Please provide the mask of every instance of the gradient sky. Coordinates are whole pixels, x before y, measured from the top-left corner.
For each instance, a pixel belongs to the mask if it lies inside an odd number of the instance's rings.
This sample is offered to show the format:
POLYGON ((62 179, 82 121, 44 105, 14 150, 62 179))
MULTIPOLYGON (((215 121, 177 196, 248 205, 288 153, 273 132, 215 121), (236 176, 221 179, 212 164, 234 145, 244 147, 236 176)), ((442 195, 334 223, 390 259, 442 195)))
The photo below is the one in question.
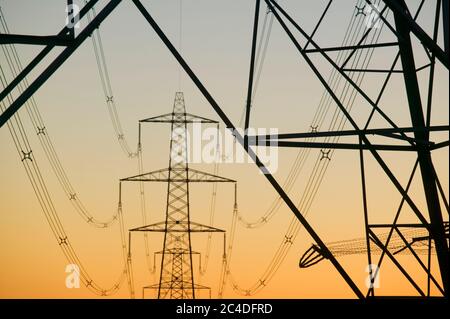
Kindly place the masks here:
MULTIPOLYGON (((101 89, 91 41, 87 40, 35 95, 37 102, 57 151, 79 196, 96 218, 106 219, 114 213, 117 206, 118 179, 137 174, 136 161, 124 157, 114 135, 101 89)), ((0 129, 0 197, 0 298, 95 298, 85 287, 70 290, 65 287, 65 267, 67 263, 52 236, 5 126, 0 129)), ((123 1, 100 28, 118 110, 126 136, 132 146, 137 144, 137 120, 170 112, 178 85, 178 65, 154 32, 130 1, 123 1)), ((253 19, 254 1, 183 0, 182 54, 228 116, 237 124, 245 103, 253 19)), ((275 21, 260 84, 254 103, 251 125, 255 127, 271 127, 283 132, 307 131, 324 89, 300 56, 279 25, 275 21)), ((336 151, 320 190, 307 218, 325 242, 360 237, 364 235, 358 152, 336 151)), ((91 228, 80 219, 61 190, 40 146, 25 111, 20 112, 29 133, 35 154, 59 213, 72 242, 91 274, 99 283, 109 286, 121 271, 121 255, 118 226, 103 231, 91 228)), ((302 229, 287 258, 270 284, 255 297, 270 298, 352 298, 353 294, 328 261, 308 269, 298 269, 298 258, 312 243, 310 236, 302 229)), ((245 288, 257 281, 276 250, 292 217, 290 210, 283 204, 275 218, 263 228, 248 230, 238 225, 231 267, 236 280, 245 288)), ((12 33, 55 34, 65 23, 65 1, 0 0, 0 4, 12 33)), ((238 201, 240 212, 251 220, 257 219, 276 196, 274 190, 253 164, 226 164, 220 166, 219 174, 237 180, 239 187, 238 201)), ((372 222, 391 222, 401 197, 384 175, 376 162, 367 154, 366 159, 369 200, 372 222)), ((317 42, 324 47, 340 44, 355 4, 354 0, 335 0, 326 19, 317 34, 317 42)), ((168 162, 169 128, 163 125, 148 125, 143 132, 144 171, 166 167, 168 162)), ((180 0, 153 1, 142 1, 172 41, 179 45, 180 0)), ((381 102, 382 109, 401 126, 410 125, 402 77, 395 75, 381 102)), ((307 32, 311 32, 327 1, 304 1, 282 0, 288 10, 307 32)), ((448 75, 438 63, 434 92, 433 125, 448 124, 448 75)), ((189 79, 183 75, 181 83, 188 112, 219 120, 213 110, 189 79)), ((191 212, 193 220, 207 223, 212 185, 193 185, 191 189, 191 212)), ((413 290, 390 264, 386 262, 381 277, 380 294, 413 294, 413 290)), ((233 189, 231 185, 219 185, 215 226, 229 230, 233 204, 233 189)), ((137 185, 125 185, 123 195, 126 228, 141 226, 137 185)), ((166 185, 146 186, 150 223, 164 218, 166 185)), ((136 290, 155 281, 146 271, 142 240, 136 239, 133 245, 133 259, 136 290)), ((404 186, 415 160, 414 155, 383 152, 383 156, 404 186)), ((209 272, 200 282, 212 287, 216 297, 222 249, 221 236, 215 236, 213 242, 209 272)), ((353 256, 339 259, 360 288, 364 290, 366 256, 353 256)), ((433 158, 444 189, 448 195, 448 149, 436 151, 433 158)), ((279 151, 279 169, 275 176, 281 183, 288 173, 297 152, 294 148, 279 151)), ((294 202, 298 201, 319 151, 314 149, 291 194, 294 202)), ((392 49, 381 49, 375 53, 371 67, 389 67, 395 53, 392 49)), ((432 27, 435 1, 427 1, 419 21, 429 33, 432 27)), ((371 75, 365 79, 363 87, 373 98, 380 87, 383 76, 371 75)), ((359 97, 352 112, 359 124, 364 122, 370 109, 359 97)), ((17 45, 23 63, 27 62, 38 52, 39 48, 17 45)), ((420 178, 416 178, 411 188, 420 208, 424 207, 420 178)), ((161 249, 162 235, 150 235, 152 252, 161 249)), ((332 69, 319 57, 313 59, 326 77, 332 69)), ((193 240, 193 250, 204 251, 204 240, 198 235, 193 240)), ((419 74, 424 97, 428 72, 419 74)), ((425 56, 421 51, 417 56, 417 66, 427 64, 425 56)), ((385 30, 381 40, 393 41, 393 35, 385 30)), ((431 134, 438 141, 448 139, 448 134, 431 134)), ((228 285, 225 297, 238 297, 228 285)), ((124 286, 115 297, 129 297, 124 286)), ((375 119, 372 127, 387 126, 381 120, 375 119)), ((213 166, 193 165, 211 173, 213 166)), ((0 62, 6 69, 5 57, 0 52, 0 62)), ((415 10, 419 1, 408 1, 415 10)), ((401 260, 408 264, 408 256, 400 256, 401 260)))

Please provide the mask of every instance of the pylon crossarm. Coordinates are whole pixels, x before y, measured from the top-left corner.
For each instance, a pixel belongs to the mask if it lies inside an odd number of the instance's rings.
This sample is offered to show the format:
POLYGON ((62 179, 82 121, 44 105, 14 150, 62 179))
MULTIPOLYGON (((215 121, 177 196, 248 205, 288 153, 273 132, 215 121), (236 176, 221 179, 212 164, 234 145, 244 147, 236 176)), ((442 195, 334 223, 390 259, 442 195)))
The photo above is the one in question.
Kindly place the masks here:
POLYGON ((169 113, 165 114, 145 119, 138 121, 141 123, 196 123, 201 123, 218 124, 219 122, 214 120, 199 116, 188 113, 185 113, 185 117, 179 118, 181 119, 173 118, 173 113, 169 113))
POLYGON ((161 222, 144 226, 138 227, 139 228, 130 229, 131 232, 187 232, 185 231, 194 232, 224 232, 226 231, 210 226, 209 226, 194 222, 181 221, 179 222, 167 222, 167 230, 165 227, 166 222, 161 222), (188 225, 190 229, 188 231, 188 225))
MULTIPOLYGON (((193 251, 189 252, 189 250, 182 250, 181 253, 184 254, 200 255, 200 253, 196 251, 193 251)), ((158 251, 153 254, 155 254, 160 255, 164 253, 172 253, 174 252, 173 249, 167 249, 164 251, 158 251)))
MULTIPOLYGON (((143 287, 143 289, 161 289, 159 288, 166 289, 170 289, 172 286, 172 282, 168 281, 169 282, 162 282, 160 288, 160 284, 156 284, 143 287)), ((194 289, 211 289, 210 287, 202 285, 196 284, 193 285, 194 289)), ((192 285, 192 283, 184 281, 183 283, 187 284, 192 285)))
POLYGON ((184 173, 187 169, 187 178, 185 177, 186 175, 175 174, 169 178, 169 168, 164 168, 166 169, 162 169, 146 173, 125 178, 124 178, 119 181, 151 182, 191 182, 228 182, 235 183, 236 181, 231 179, 212 174, 198 170, 193 169, 189 168, 172 168, 171 170, 173 173, 182 172, 184 173))
POLYGON ((227 182, 236 183, 236 180, 231 179, 212 174, 191 168, 188 170, 189 182, 227 182))

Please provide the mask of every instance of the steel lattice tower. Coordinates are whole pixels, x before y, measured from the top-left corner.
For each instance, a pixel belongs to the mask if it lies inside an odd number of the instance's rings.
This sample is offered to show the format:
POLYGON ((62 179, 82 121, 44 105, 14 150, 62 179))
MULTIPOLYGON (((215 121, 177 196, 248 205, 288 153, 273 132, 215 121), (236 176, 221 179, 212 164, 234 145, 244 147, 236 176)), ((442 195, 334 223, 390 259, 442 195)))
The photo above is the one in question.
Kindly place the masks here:
MULTIPOLYGON (((268 169, 256 154, 253 146, 266 146, 290 148, 346 149, 358 151, 368 263, 372 265, 370 249, 371 242, 379 247, 410 283, 421 297, 431 296, 416 281, 389 250, 389 239, 383 244, 374 229, 386 228, 401 235, 399 228, 412 226, 426 230, 430 242, 434 242, 438 264, 437 270, 442 286, 436 280, 427 266, 412 252, 418 263, 428 276, 428 283, 432 277, 443 298, 449 298, 449 247, 447 227, 448 223, 448 202, 432 160, 432 152, 449 148, 449 142, 433 133, 449 133, 448 119, 443 119, 437 126, 432 118, 433 93, 436 66, 447 75, 449 68, 449 1, 436 1, 434 18, 425 20, 419 13, 425 0, 421 1, 417 8, 403 0, 380 0, 381 7, 377 9, 372 0, 364 0, 364 7, 371 8, 376 23, 366 29, 353 45, 323 46, 315 31, 327 27, 329 12, 333 0, 328 0, 311 34, 304 28, 302 19, 293 18, 287 5, 273 0, 255 0, 255 5, 245 115, 244 134, 237 132, 236 126, 187 61, 172 43, 153 16, 153 9, 147 9, 140 0, 132 0, 133 4, 195 85, 227 128, 236 132, 235 141, 240 144, 287 206, 302 225, 313 241, 358 298, 376 297, 373 288, 364 293, 332 253, 315 229, 294 202, 286 189, 268 169), (268 7, 267 14, 272 15, 313 75, 320 83, 349 126, 348 130, 318 130, 312 126, 312 131, 291 132, 265 136, 248 136, 247 131, 251 123, 251 110, 255 68, 258 57, 257 46, 260 7, 263 2, 268 7), (367 199, 364 153, 369 153, 401 196, 401 202, 393 218, 382 224, 370 223, 367 199), (396 73, 402 74, 407 101, 399 101, 409 118, 408 126, 401 126, 384 111, 387 106, 382 101, 385 89, 389 85, 390 79, 396 73), (326 78, 313 55, 320 55, 321 60, 348 86, 370 111, 370 117, 361 120, 349 112, 351 105, 326 78), (387 64, 382 63, 375 68, 352 68, 351 61, 360 50, 375 49, 388 47, 397 49, 397 55, 387 64), (381 154, 386 151, 409 152, 417 156, 409 181, 405 186, 381 154), (377 73, 385 75, 376 94, 372 94, 351 77, 355 73, 377 73), (378 21, 389 29, 392 42, 385 41, 366 43, 369 35, 375 32, 378 21), (418 195, 407 191, 416 173, 416 167, 421 179, 421 191, 427 207, 422 210, 418 204, 418 195), (404 203, 414 213, 415 223, 400 225, 397 220, 404 203), (309 138, 337 138, 342 136, 353 137, 353 143, 310 141, 309 138), (418 72, 429 68, 427 91, 425 95, 418 72), (349 52, 345 61, 339 61, 329 52, 349 52), (418 53, 424 49, 427 58, 426 63, 419 67, 418 53), (383 120, 383 125, 372 126, 374 116, 383 120), (445 202, 447 207, 440 207, 440 201, 445 202), (426 31, 431 27, 433 32, 426 31)), ((117 8, 122 0, 109 0, 94 18, 79 32, 75 33, 72 24, 68 24, 57 33, 47 36, 24 34, 0 34, 0 44, 46 45, 0 93, 0 103, 13 93, 18 93, 0 115, 0 128, 7 123, 48 80, 117 8), (62 51, 21 91, 20 86, 56 47, 63 47, 62 51)), ((167 221, 134 229, 130 231, 150 231, 167 233, 163 252, 164 259, 171 255, 171 267, 176 256, 167 250, 175 244, 170 240, 176 237, 172 232, 183 230, 204 232, 220 230, 190 222, 189 208, 184 208, 187 219, 183 229, 182 221, 173 219, 181 213, 173 205, 189 199, 187 184, 194 182, 232 182, 226 179, 180 166, 185 170, 171 169, 176 164, 171 162, 169 168, 120 180, 125 181, 149 181, 168 182, 169 195, 172 185, 174 197, 168 196, 168 210, 167 221), (185 195, 177 197, 181 190, 181 185, 186 186, 185 195)), ((174 130, 177 126, 186 133, 186 124, 198 120, 207 123, 217 122, 187 114, 175 116, 175 112, 140 122, 171 123, 174 130)), ((77 15, 68 17, 73 24, 82 19, 98 4, 99 0, 88 0, 77 15)), ((182 279, 170 276, 171 288, 176 283, 184 288, 182 279)), ((170 275, 188 270, 184 268, 170 268, 170 275)), ((189 246, 189 267, 192 276, 192 251, 189 246)), ((185 267, 183 257, 177 256, 178 267, 185 267)), ((196 287, 192 277, 190 288, 193 298, 196 287)), ((361 15, 362 7, 357 7, 357 14, 361 15)), ((161 283, 155 286, 161 292, 161 283)), ((163 269, 169 263, 162 262, 163 269)), ((68 6, 74 1, 67 0, 68 6)), ((25 157, 28 153, 22 150, 25 157)))
POLYGON ((149 289, 157 289, 157 299, 195 299, 195 290, 210 288, 200 285, 194 283, 193 260, 193 254, 200 254, 192 250, 191 233, 196 232, 225 232, 213 227, 192 222, 190 213, 189 184, 193 182, 236 182, 233 180, 188 168, 188 133, 187 123, 201 123, 218 124, 212 120, 186 113, 183 92, 176 92, 172 113, 145 119, 140 121, 139 130, 141 132, 141 123, 171 123, 169 168, 123 179, 120 181, 159 182, 168 182, 165 221, 132 229, 129 232, 164 232, 164 240, 162 251, 157 252, 162 255, 159 283, 145 287, 149 289))
POLYGON ((167 295, 174 299, 187 298, 195 298, 194 290, 192 262, 192 254, 190 228, 189 183, 188 184, 187 143, 186 130, 187 130, 185 106, 183 94, 178 92, 175 97, 172 115, 172 122, 170 148, 169 169, 169 176, 166 211, 165 229, 172 232, 165 232, 162 257, 160 279, 158 297, 164 299, 167 295), (176 181, 176 179, 181 179, 185 181, 176 181))

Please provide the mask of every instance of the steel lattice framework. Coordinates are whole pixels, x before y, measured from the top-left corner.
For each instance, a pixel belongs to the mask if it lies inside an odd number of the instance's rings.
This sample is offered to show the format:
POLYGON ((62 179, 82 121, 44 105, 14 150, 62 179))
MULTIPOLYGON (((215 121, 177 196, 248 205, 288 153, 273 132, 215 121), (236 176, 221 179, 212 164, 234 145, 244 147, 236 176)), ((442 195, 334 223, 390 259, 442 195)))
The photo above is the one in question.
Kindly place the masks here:
MULTIPOLYGON (((402 205, 407 204, 416 215, 418 222, 412 226, 426 230, 434 245, 438 262, 442 295, 448 298, 449 280, 449 252, 448 235, 445 230, 445 217, 439 203, 441 198, 447 202, 432 162, 432 150, 449 147, 449 141, 434 142, 430 140, 430 132, 449 132, 449 125, 433 126, 430 121, 431 99, 435 68, 438 64, 448 72, 449 63, 448 32, 448 0, 436 0, 436 12, 433 23, 434 31, 431 37, 416 20, 417 16, 403 0, 382 0, 383 8, 378 11, 370 0, 365 1, 367 6, 373 6, 382 22, 396 38, 396 42, 364 44, 364 40, 373 29, 368 29, 355 46, 324 48, 315 42, 314 36, 318 28, 325 23, 328 10, 333 0, 329 1, 313 32, 309 35, 293 17, 276 0, 264 0, 268 8, 311 70, 318 79, 351 126, 348 131, 298 132, 286 134, 252 137, 236 133, 236 139, 252 158, 276 191, 312 238, 323 256, 330 261, 358 298, 374 295, 373 287, 365 294, 360 290, 282 187, 256 155, 252 147, 256 144, 270 146, 276 141, 277 147, 336 149, 350 149, 359 151, 364 208, 366 239, 369 263, 373 262, 369 246, 371 242, 378 246, 412 284, 420 296, 427 295, 389 250, 389 235, 386 243, 382 242, 374 229, 387 228, 391 234, 395 231, 401 236, 401 225, 397 222, 402 205), (393 220, 383 224, 370 224, 366 200, 364 155, 367 151, 373 157, 402 196, 402 202, 393 220), (373 110, 366 124, 358 124, 311 58, 310 54, 319 54, 358 94, 373 110), (391 75, 396 72, 402 73, 408 104, 400 106, 410 115, 411 127, 400 127, 383 112, 379 101, 391 75), (390 69, 368 70, 351 69, 347 67, 349 60, 358 50, 388 46, 398 48, 398 54, 390 69), (415 152, 417 160, 408 185, 404 187, 380 155, 385 150, 415 152), (426 67, 430 69, 429 90, 426 105, 422 105, 422 99, 417 73, 421 68, 416 65, 415 56, 417 48, 412 44, 412 38, 418 39, 425 50, 430 61, 426 67), (378 99, 373 99, 348 75, 353 72, 374 72, 387 74, 378 99), (427 207, 426 212, 420 210, 408 191, 411 180, 417 169, 420 174, 427 207), (339 136, 343 135, 357 137, 357 143, 321 143, 301 140, 307 137, 339 136), (380 116, 390 125, 384 128, 369 129, 368 125, 374 113, 380 116), (344 63, 338 64, 328 53, 335 51, 351 51, 344 63), (373 134, 393 139, 399 143, 373 144, 370 139, 373 134), (444 49, 439 46, 438 36, 439 20, 442 15, 444 49), (394 18, 393 24, 383 15, 390 11, 394 18), (307 41, 302 47, 296 35, 307 41), (394 70, 398 60, 402 70, 394 70)), ((21 107, 56 71, 120 4, 122 0, 110 0, 90 23, 76 37, 72 29, 65 27, 57 35, 44 37, 40 36, 0 34, 0 44, 12 43, 37 44, 46 46, 0 94, 0 101, 4 100, 56 46, 63 46, 63 50, 53 61, 9 106, 0 116, 0 126, 4 125, 21 107)), ((151 14, 139 0, 132 0, 136 7, 228 128, 235 130, 235 126, 160 27, 151 14)), ((255 13, 250 61, 247 102, 245 116, 245 129, 249 128, 251 111, 251 94, 254 81, 255 54, 258 31, 258 20, 261 1, 255 0, 255 13)), ((178 246, 169 238, 164 249, 174 249, 178 252, 171 257, 180 267, 185 261, 182 252, 189 245, 178 246)), ((74 19, 81 19, 97 4, 99 0, 89 0, 74 19)), ((175 190, 178 182, 171 183, 172 176, 187 180, 188 175, 174 175, 169 171, 168 175, 160 172, 159 180, 168 180, 175 190)), ((185 203, 186 189, 176 197, 185 203)), ((173 122, 167 114, 159 119, 164 122, 173 122)), ((184 116, 180 125, 185 125, 189 116, 184 116)), ((426 272, 431 276, 430 268, 424 267, 426 272)), ((161 277, 169 280, 163 273, 161 277)), ((189 262, 184 265, 189 269, 189 262)), ((154 225, 153 230, 159 229, 154 225)))

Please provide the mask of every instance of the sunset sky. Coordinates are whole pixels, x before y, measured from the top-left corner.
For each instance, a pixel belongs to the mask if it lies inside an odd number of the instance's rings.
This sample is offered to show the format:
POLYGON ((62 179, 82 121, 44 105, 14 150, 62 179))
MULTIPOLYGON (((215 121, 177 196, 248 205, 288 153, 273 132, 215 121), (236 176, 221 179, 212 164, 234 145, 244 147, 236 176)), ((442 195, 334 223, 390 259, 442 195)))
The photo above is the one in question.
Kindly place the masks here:
MULTIPOLYGON (((137 160, 128 158, 121 150, 110 121, 98 73, 92 42, 88 39, 42 87, 34 96, 57 153, 78 196, 93 215, 100 220, 108 220, 117 211, 119 179, 138 174, 137 160)), ((230 119, 237 125, 245 106, 255 0, 182 0, 182 33, 180 42, 180 0, 142 0, 143 3, 173 43, 178 47, 188 63, 230 119)), ((127 140, 134 149, 137 144, 138 120, 171 112, 176 91, 184 91, 187 112, 220 121, 219 117, 183 71, 179 85, 179 65, 130 0, 122 2, 100 28, 108 69, 121 123, 127 140)), ((50 230, 5 125, 0 130, 0 298, 97 298, 87 288, 67 289, 65 283, 67 262, 50 230)), ((276 128, 280 133, 308 132, 324 88, 277 22, 273 21, 270 39, 258 89, 254 98, 251 119, 251 128, 276 128)), ((336 150, 315 198, 306 214, 309 222, 326 243, 365 236, 358 151, 336 150)), ((29 137, 35 157, 62 222, 75 249, 92 277, 103 286, 112 286, 123 268, 119 228, 116 224, 108 229, 97 229, 89 226, 80 218, 61 188, 49 164, 24 108, 18 111, 29 137)), ((299 258, 314 242, 302 227, 286 258, 270 282, 254 298, 352 298, 356 297, 329 261, 324 261, 308 269, 298 269, 299 258)), ((230 268, 234 279, 244 288, 258 282, 282 241, 293 215, 284 202, 272 220, 261 228, 250 229, 237 225, 230 268)), ((0 4, 11 33, 48 35, 58 33, 65 23, 65 0, 0 0, 0 4)), ((238 181, 238 211, 248 220, 257 221, 278 195, 253 163, 219 164, 219 175, 238 181)), ((365 151, 370 222, 391 223, 402 197, 370 154, 365 151)), ((166 124, 146 124, 142 132, 144 172, 168 167, 170 127, 166 124)), ((314 39, 320 46, 329 47, 340 45, 355 8, 355 0, 335 0, 314 39)), ((411 125, 402 75, 394 74, 379 105, 400 127, 411 125)), ((431 125, 449 125, 448 71, 437 62, 431 125)), ((285 8, 308 33, 312 31, 328 1, 279 0, 285 8)), ((195 281, 212 288, 212 296, 217 297, 223 243, 221 235, 213 235, 208 271, 202 278, 198 273, 198 261, 194 258, 195 281)), ((159 276, 148 274, 142 234, 133 234, 133 265, 137 297, 141 297, 141 287, 156 283, 159 276)), ((413 295, 415 291, 388 260, 382 266, 380 287, 375 293, 382 295, 413 295)), ((190 185, 191 217, 194 221, 208 224, 212 188, 210 184, 198 185, 190 185)), ((221 183, 218 187, 214 226, 230 231, 233 209, 233 185, 221 183)), ((123 184, 123 214, 126 229, 142 226, 138 184, 123 184)), ((146 184, 147 222, 152 223, 164 220, 167 184, 146 184)), ((402 185, 406 185, 416 158, 416 153, 380 152, 402 185)), ((321 150, 313 148, 289 195, 295 204, 299 203, 321 150)), ((365 291, 367 256, 358 255, 338 258, 361 290, 365 291)), ((273 174, 281 185, 286 179, 298 152, 297 148, 278 150, 278 170, 273 174)), ((448 197, 448 147, 433 152, 433 162, 448 197)), ((391 47, 375 50, 369 68, 389 68, 397 51, 391 47)), ((436 1, 426 1, 418 21, 428 33, 432 34, 436 1)), ((371 110, 370 105, 358 95, 351 112, 359 126, 363 127, 371 110)), ((368 74, 361 87, 375 100, 386 74, 368 74)), ((410 193, 428 218, 420 174, 416 174, 410 193)), ((38 46, 16 45, 18 52, 24 66, 40 51, 38 46)), ((407 254, 398 257, 425 287, 426 277, 407 254)), ((318 54, 310 55, 326 79, 333 68, 318 54)), ((413 37, 417 67, 427 64, 427 58, 417 39, 413 37)), ((206 234, 193 234, 193 250, 205 254, 206 234)), ((151 253, 162 250, 162 234, 149 234, 151 253)), ((418 74, 425 106, 428 81, 428 68, 418 74)), ((9 82, 12 78, 4 53, 0 50, 0 63, 9 82)), ((386 27, 382 32, 379 42, 397 41, 386 27)), ((401 222, 417 222, 409 208, 405 207, 401 222)), ((389 127, 384 120, 376 116, 369 128, 389 127)), ((437 142, 448 140, 448 133, 432 133, 431 139, 437 142)), ((213 173, 214 165, 194 164, 190 167, 213 173)), ((333 104, 321 130, 326 130, 337 106, 333 104)), ((240 298, 228 282, 224 297, 240 298)), ((126 283, 113 298, 129 298, 126 283)), ((43 65, 47 65, 62 49, 57 47, 43 65)), ((41 65, 31 74, 30 82, 44 69, 41 65)), ((260 29, 267 7, 262 0, 260 29)), ((414 13, 420 1, 407 1, 414 13)), ((388 139, 370 138, 374 143, 393 142, 388 139)), ((306 41, 299 33, 295 33, 303 46, 306 41)), ((100 0, 96 12, 108 2, 100 0)), ((354 144, 358 139, 341 139, 354 144)), ((352 129, 348 122, 343 129, 352 129)), ((431 264, 438 265, 434 256, 431 264)), ((337 53, 329 53, 334 60, 337 53)))

